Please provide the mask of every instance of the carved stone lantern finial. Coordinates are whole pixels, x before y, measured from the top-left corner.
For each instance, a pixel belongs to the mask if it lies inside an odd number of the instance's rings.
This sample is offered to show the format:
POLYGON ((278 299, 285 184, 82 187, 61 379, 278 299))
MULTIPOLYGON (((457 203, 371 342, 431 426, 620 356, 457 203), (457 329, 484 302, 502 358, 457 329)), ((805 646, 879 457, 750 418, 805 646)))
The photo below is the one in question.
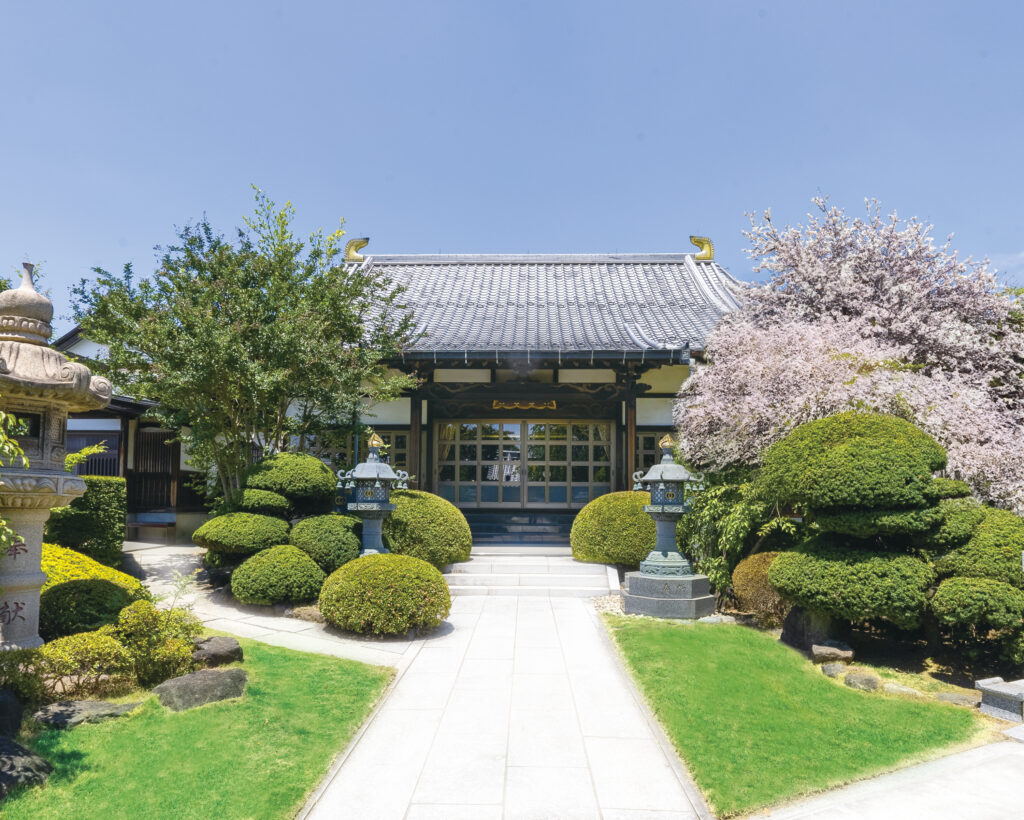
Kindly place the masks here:
POLYGON ((354 490, 354 497, 347 503, 347 510, 363 520, 362 548, 360 555, 388 553, 382 539, 382 522, 396 507, 390 501, 391 489, 396 486, 400 489, 407 488, 408 473, 404 471, 395 472, 387 463, 381 461, 379 449, 384 446, 384 441, 377 433, 373 433, 368 440, 368 454, 366 460, 349 471, 338 470, 338 490, 354 490))
POLYGON ((41 548, 44 526, 52 507, 65 505, 85 492, 85 481, 64 471, 67 413, 104 408, 111 400, 112 388, 108 379, 93 376, 86 366, 68 360, 63 354, 47 346, 52 330, 53 305, 45 295, 36 292, 33 281, 34 266, 24 262, 21 286, 0 292, 0 409, 18 418, 16 438, 27 458, 28 466, 0 465, 0 515, 19 538, 0 558, 0 649, 37 647, 43 642, 38 633, 40 586, 47 580, 41 569, 41 548))

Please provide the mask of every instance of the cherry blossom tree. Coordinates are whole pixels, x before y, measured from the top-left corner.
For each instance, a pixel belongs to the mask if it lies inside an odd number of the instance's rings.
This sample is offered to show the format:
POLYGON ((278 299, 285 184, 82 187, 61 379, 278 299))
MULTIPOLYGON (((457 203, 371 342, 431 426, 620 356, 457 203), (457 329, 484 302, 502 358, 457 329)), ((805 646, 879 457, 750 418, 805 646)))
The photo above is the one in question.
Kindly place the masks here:
POLYGON ((709 365, 698 368, 682 389, 675 409, 682 454, 695 465, 714 470, 757 463, 760 452, 803 422, 848 409, 876 410, 908 418, 935 437, 949 452, 949 474, 968 481, 980 498, 1024 513, 1024 316, 1019 295, 1002 288, 986 262, 959 259, 948 243, 936 248, 927 225, 882 215, 876 203, 869 203, 867 218, 853 218, 824 200, 815 200, 818 211, 805 226, 777 228, 768 213, 747 232, 757 271, 768 273, 767 283, 747 290, 743 308, 722 321, 706 346, 709 365))

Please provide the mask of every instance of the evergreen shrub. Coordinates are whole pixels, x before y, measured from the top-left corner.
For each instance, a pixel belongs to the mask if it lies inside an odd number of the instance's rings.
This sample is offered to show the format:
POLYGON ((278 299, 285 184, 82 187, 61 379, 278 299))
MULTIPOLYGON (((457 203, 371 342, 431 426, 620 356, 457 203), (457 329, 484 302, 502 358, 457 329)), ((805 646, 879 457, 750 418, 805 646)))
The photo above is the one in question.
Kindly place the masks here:
POLYGON ((820 536, 804 545, 800 552, 783 552, 775 559, 768 572, 768 580, 786 599, 807 609, 823 612, 846 621, 855 622, 878 618, 887 620, 903 630, 919 626, 927 605, 927 591, 935 579, 935 573, 925 562, 913 556, 877 552, 833 543, 831 538, 820 536))
POLYGON ((0 652, 0 689, 11 691, 27 709, 33 710, 46 701, 46 681, 38 649, 8 649, 0 652))
POLYGON ((135 677, 142 686, 151 687, 167 679, 188 673, 195 665, 192 659, 193 639, 202 633, 202 624, 188 609, 176 608, 165 610, 157 609, 150 601, 140 600, 124 608, 119 614, 113 632, 129 652, 135 677))
POLYGON ((365 555, 347 563, 328 577, 320 593, 319 608, 326 621, 342 629, 359 633, 400 634, 412 629, 431 629, 439 625, 449 613, 451 604, 450 594, 444 578, 438 569, 425 561, 411 556, 394 554, 365 555))
POLYGON ((209 520, 196 530, 192 537, 195 543, 213 552, 218 552, 245 555, 253 554, 275 545, 287 542, 289 526, 287 522, 279 518, 251 513, 238 512, 221 515, 209 520))
POLYGON ((359 519, 349 515, 329 514, 308 517, 295 524, 290 533, 290 542, 311 557, 325 573, 330 574, 344 564, 358 557, 361 547, 361 539, 359 533, 362 524, 359 519))
POLYGON ((626 491, 605 494, 594 499, 581 509, 574 519, 570 533, 570 541, 573 557, 580 561, 623 565, 636 568, 656 544, 656 527, 652 517, 643 511, 643 506, 650 503, 650 493, 643 491, 626 491))
POLYGON ((268 456, 251 467, 245 478, 245 488, 274 492, 288 499, 298 516, 329 512, 335 503, 337 479, 333 472, 322 461, 310 454, 285 452, 268 456))
POLYGON ((437 495, 417 490, 401 490, 392 492, 391 499, 396 508, 383 522, 384 543, 391 552, 421 559, 440 569, 447 565, 468 560, 472 549, 472 534, 464 515, 455 505, 437 495))
POLYGON ((976 528, 986 516, 986 510, 979 501, 971 497, 948 497, 939 501, 938 508, 941 513, 941 522, 937 528, 914 539, 915 544, 937 554, 941 554, 964 544, 970 540, 976 528))
POLYGON ((42 557, 42 570, 47 576, 47 581, 42 587, 40 601, 40 634, 47 640, 79 632, 94 630, 106 624, 113 624, 122 608, 137 600, 147 600, 151 597, 148 591, 137 579, 100 563, 87 556, 70 549, 50 544, 43 544, 42 557))
POLYGON ((241 602, 248 604, 270 605, 285 602, 289 603, 310 601, 317 598, 324 583, 326 575, 315 562, 303 551, 293 545, 278 545, 262 551, 252 556, 233 571, 231 579, 232 595, 241 602))
POLYGON ((273 491, 251 488, 246 488, 240 492, 234 506, 237 511, 287 518, 291 508, 291 504, 285 496, 273 491))
POLYGON ((738 603, 743 611, 753 613, 759 625, 766 627, 780 626, 790 608, 790 604, 782 598, 778 592, 768 581, 768 572, 779 552, 762 552, 749 556, 738 563, 732 574, 732 587, 738 603))
POLYGON ((43 674, 50 685, 59 682, 61 695, 72 697, 83 695, 100 694, 130 687, 132 679, 132 659, 127 649, 106 630, 78 633, 55 639, 43 645, 39 650, 39 658, 43 674))
POLYGON ((86 492, 66 506, 53 509, 45 526, 45 540, 76 550, 110 566, 119 566, 121 561, 127 510, 126 483, 124 477, 96 476, 83 476, 87 486, 86 492))
POLYGON ((974 530, 966 544, 952 551, 938 560, 936 566, 940 576, 952 575, 994 579, 1024 590, 1024 573, 1022 569, 1021 556, 1024 549, 1024 519, 1009 511, 992 508, 984 508, 984 517, 974 530))
POLYGON ((952 626, 967 626, 986 625, 994 629, 1019 628, 1024 617, 1024 592, 1004 582, 986 578, 955 577, 942 580, 930 602, 932 610, 940 622, 952 626))

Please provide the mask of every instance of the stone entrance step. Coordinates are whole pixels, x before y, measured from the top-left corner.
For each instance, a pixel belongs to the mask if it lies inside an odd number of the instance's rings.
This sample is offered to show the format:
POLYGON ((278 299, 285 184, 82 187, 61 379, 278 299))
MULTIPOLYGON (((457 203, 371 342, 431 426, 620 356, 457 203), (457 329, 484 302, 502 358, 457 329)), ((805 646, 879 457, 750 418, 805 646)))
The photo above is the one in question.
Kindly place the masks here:
POLYGON ((603 565, 578 562, 570 556, 561 555, 547 556, 530 553, 515 555, 475 551, 470 560, 448 567, 444 573, 452 595, 494 595, 575 597, 580 596, 602 596, 619 589, 617 571, 603 565))

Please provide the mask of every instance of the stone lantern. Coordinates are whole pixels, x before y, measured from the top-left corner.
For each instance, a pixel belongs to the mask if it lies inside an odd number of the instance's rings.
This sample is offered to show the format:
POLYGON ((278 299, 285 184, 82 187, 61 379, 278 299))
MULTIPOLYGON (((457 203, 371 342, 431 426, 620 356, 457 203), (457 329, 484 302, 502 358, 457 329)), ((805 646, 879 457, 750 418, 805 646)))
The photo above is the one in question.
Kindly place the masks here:
POLYGON ((53 507, 66 505, 86 491, 84 480, 64 470, 68 412, 101 409, 109 403, 113 391, 107 379, 93 376, 85 365, 69 361, 64 355, 48 347, 53 307, 49 299, 35 290, 32 277, 33 266, 25 263, 21 286, 0 293, 0 409, 17 417, 18 423, 12 433, 23 450, 29 465, 13 464, 0 466, 0 515, 18 537, 0 558, 0 649, 33 648, 43 644, 38 632, 40 586, 47 580, 41 569, 41 549, 44 525, 53 507))
POLYGON ((405 489, 407 485, 408 473, 404 471, 395 472, 389 465, 380 460, 379 449, 385 442, 374 432, 368 442, 368 454, 366 460, 347 472, 339 471, 339 488, 354 490, 353 500, 348 503, 347 510, 362 519, 363 525, 361 555, 388 553, 382 542, 382 521, 397 507, 389 502, 392 488, 405 489))
POLYGON ((690 508, 685 496, 687 492, 700 487, 700 480, 681 465, 676 464, 672 455, 673 443, 671 436, 667 435, 658 443, 664 453, 660 463, 654 465, 645 476, 641 470, 634 474, 635 490, 649 489, 652 502, 643 508, 655 521, 657 533, 656 545, 640 565, 640 571, 626 573, 626 590, 623 594, 625 611, 630 614, 642 614, 668 618, 693 619, 712 614, 714 610, 714 599, 710 592, 710 582, 706 576, 695 574, 689 561, 678 549, 676 538, 676 523, 690 508))

